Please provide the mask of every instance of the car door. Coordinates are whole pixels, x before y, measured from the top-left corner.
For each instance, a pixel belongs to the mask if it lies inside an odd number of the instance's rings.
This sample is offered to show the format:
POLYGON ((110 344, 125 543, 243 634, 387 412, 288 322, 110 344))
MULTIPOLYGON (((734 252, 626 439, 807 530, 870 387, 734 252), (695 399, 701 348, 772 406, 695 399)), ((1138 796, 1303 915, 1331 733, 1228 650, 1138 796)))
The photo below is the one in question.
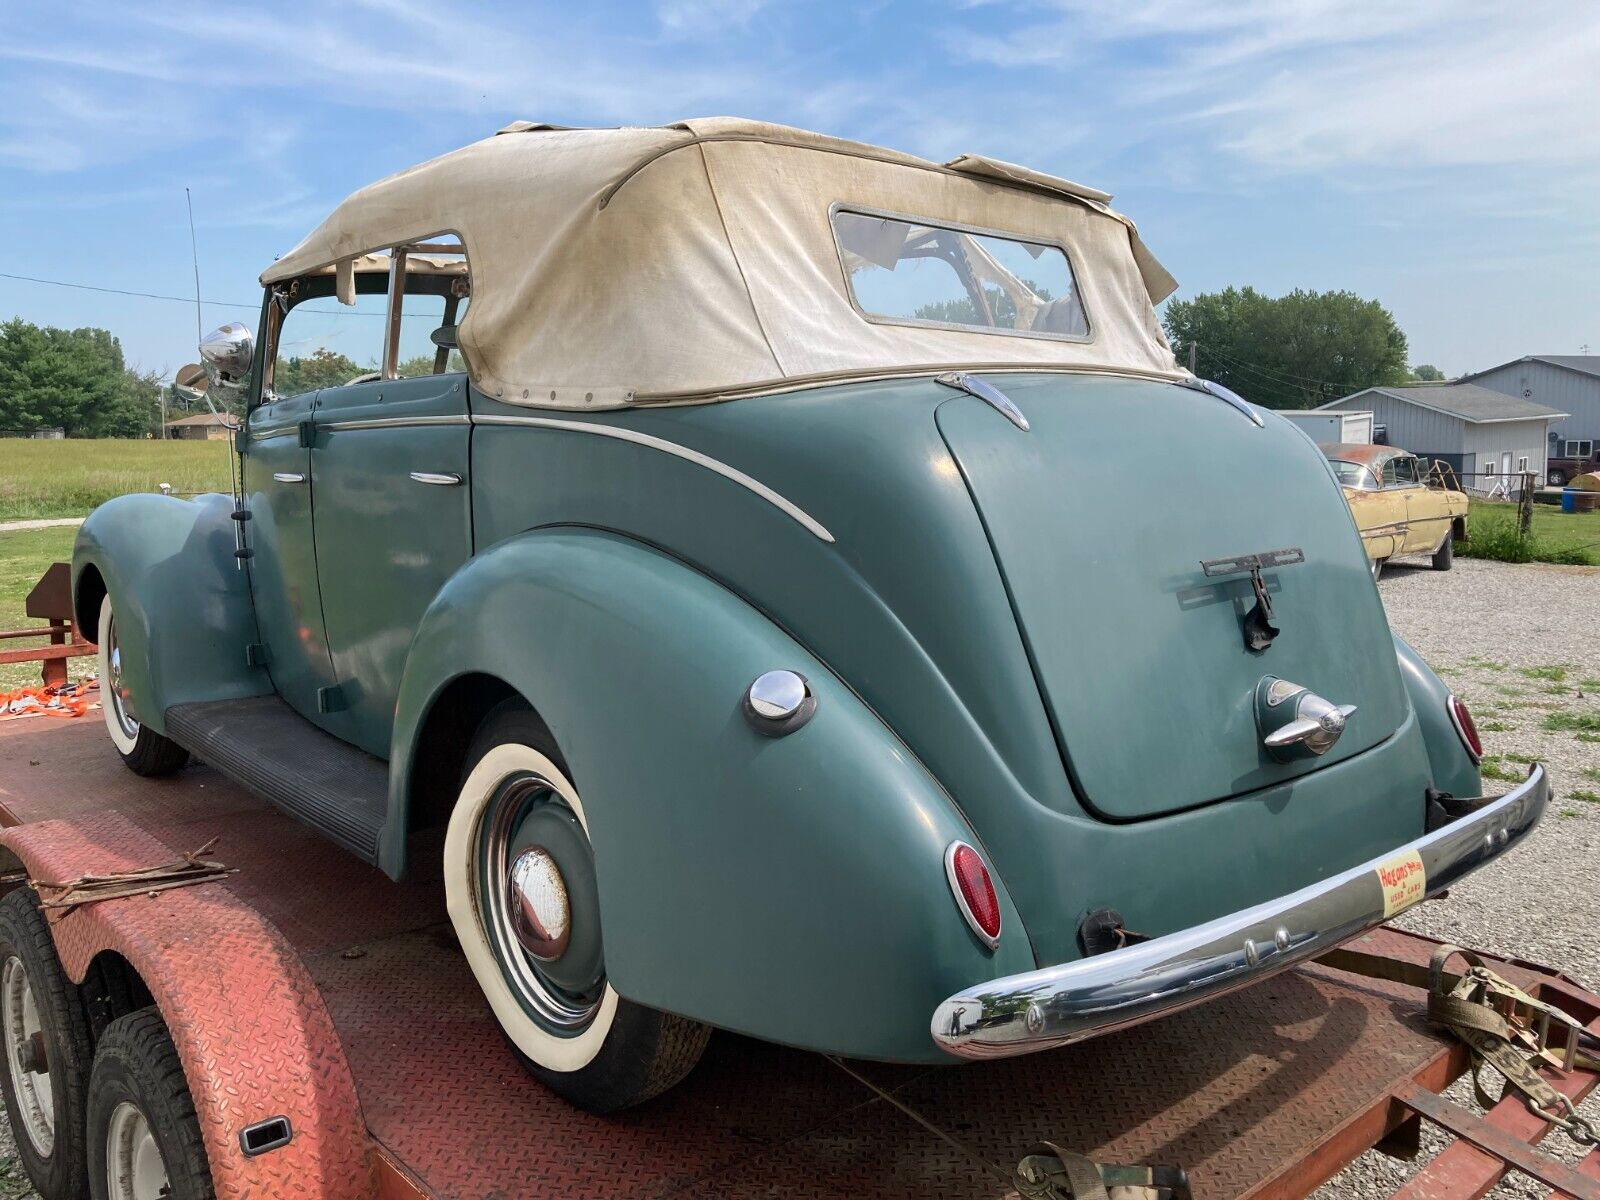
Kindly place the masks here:
POLYGON ((407 280, 398 312, 393 297, 371 297, 389 307, 380 378, 326 390, 319 395, 310 472, 316 501, 315 544, 328 646, 337 687, 327 727, 380 758, 389 754, 395 704, 411 641, 422 615, 443 585, 472 554, 471 490, 468 485, 470 429, 467 379, 448 347, 460 312, 456 277, 425 273, 407 280), (437 331, 445 348, 431 340, 437 331))
POLYGON ((1402 553, 1433 552, 1443 535, 1445 511, 1442 501, 1425 487, 1421 477, 1419 461, 1413 457, 1400 457, 1389 460, 1394 470, 1394 487, 1404 503, 1406 526, 1402 553))
POLYGON ((260 643, 250 654, 265 665, 276 691, 301 714, 314 718, 335 681, 324 628, 314 543, 310 451, 301 439, 302 423, 312 418, 317 392, 310 391, 254 407, 247 418, 243 476, 244 505, 250 516, 246 531, 249 577, 260 643))

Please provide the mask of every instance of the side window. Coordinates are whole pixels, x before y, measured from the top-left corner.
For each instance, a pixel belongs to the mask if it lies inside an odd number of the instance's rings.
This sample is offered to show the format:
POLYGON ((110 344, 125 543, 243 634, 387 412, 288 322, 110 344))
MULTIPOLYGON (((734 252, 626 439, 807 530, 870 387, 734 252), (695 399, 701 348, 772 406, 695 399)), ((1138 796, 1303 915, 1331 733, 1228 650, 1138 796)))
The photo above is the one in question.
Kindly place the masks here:
POLYGON ((1399 482, 1398 467, 1399 459, 1391 458, 1384 462, 1382 469, 1382 486, 1387 487, 1397 486, 1399 482))
POLYGON ((453 320, 449 320, 449 297, 436 291, 422 292, 408 289, 403 305, 395 372, 402 378, 414 378, 436 374, 464 372, 466 368, 460 351, 453 346, 453 332, 464 318, 467 303, 464 298, 459 300, 453 320))
POLYGON ((382 292, 357 294, 355 305, 345 306, 331 295, 308 299, 292 308, 282 319, 276 340, 272 382, 273 393, 279 397, 289 397, 316 390, 342 386, 380 369, 385 339, 386 296, 382 292))

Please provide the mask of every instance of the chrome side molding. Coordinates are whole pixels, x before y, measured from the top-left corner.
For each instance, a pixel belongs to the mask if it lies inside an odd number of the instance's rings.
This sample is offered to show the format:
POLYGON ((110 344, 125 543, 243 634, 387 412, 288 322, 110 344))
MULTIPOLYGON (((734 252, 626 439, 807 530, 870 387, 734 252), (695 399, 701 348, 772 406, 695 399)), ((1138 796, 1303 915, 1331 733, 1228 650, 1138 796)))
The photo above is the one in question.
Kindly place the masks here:
POLYGON ((463 482, 461 474, 449 472, 437 472, 413 471, 408 474, 410 479, 418 483, 442 486, 457 486, 463 482))
POLYGON ((707 455, 669 440, 623 427, 587 421, 528 416, 494 415, 485 414, 473 416, 473 424, 488 426, 528 426, 561 430, 620 440, 669 454, 711 471, 759 496, 826 543, 834 543, 836 539, 828 529, 797 505, 761 482, 731 466, 707 455))
POLYGON ((997 388, 983 379, 965 372, 954 371, 941 374, 935 377, 935 382, 966 393, 982 400, 997 410, 1019 429, 1025 432, 1030 431, 1030 424, 1025 416, 1012 400, 997 388))
POLYGON ((1264 420, 1260 413, 1250 404, 1231 390, 1213 381, 1195 377, 1182 381, 1181 385, 1197 391, 1203 392, 1222 400, 1238 411, 1259 428, 1264 428, 1264 420))

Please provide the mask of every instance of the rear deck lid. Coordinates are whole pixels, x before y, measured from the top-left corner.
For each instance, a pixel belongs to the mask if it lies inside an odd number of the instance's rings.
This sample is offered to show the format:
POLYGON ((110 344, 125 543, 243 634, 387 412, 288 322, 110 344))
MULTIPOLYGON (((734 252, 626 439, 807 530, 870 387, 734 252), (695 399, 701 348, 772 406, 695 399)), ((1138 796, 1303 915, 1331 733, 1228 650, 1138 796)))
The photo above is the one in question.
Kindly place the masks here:
POLYGON ((1262 429, 1225 401, 1173 384, 1093 376, 991 376, 1032 425, 1025 433, 980 399, 957 394, 937 409, 937 424, 965 478, 989 535, 1063 755, 1082 802, 1107 820, 1139 819, 1206 804, 1305 774, 1375 746, 1397 731, 1407 706, 1386 620, 1347 506, 1317 449, 1287 422, 1269 415, 1262 429), (1254 689, 1267 674, 1301 684, 1334 703, 1358 706, 1339 742, 1321 758, 1281 764, 1264 754, 1256 726, 1254 689), (1303 550, 1305 561, 1264 571, 1279 634, 1264 652, 1247 650, 1241 621, 1256 601, 1248 574, 1208 578, 1200 562, 1288 548, 1303 550))

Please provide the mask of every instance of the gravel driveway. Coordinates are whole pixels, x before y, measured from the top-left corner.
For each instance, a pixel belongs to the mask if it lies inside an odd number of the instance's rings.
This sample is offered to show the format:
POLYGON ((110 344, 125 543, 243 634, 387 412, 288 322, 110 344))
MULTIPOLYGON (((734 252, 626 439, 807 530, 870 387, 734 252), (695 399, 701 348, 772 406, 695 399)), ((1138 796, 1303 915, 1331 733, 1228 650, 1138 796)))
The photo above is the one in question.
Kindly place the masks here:
MULTIPOLYGON (((1600 982, 1600 568, 1526 567, 1459 559, 1450 573, 1396 565, 1387 569, 1379 586, 1392 626, 1440 670, 1473 709, 1488 752, 1490 772, 1523 775, 1522 759, 1538 759, 1550 767, 1559 796, 1546 820, 1519 849, 1452 890, 1450 897, 1409 912, 1398 921, 1406 927, 1467 945, 1558 965, 1593 986, 1600 982), (1552 716, 1559 725, 1595 724, 1595 731, 1543 729, 1552 716)), ((1412 1167, 1370 1152, 1316 1194, 1328 1198, 1387 1196, 1411 1173, 1412 1167)), ((0 1120, 0 1200, 32 1196, 13 1156, 7 1124, 0 1120)), ((1499 1197, 1544 1195, 1514 1177, 1491 1195, 1499 1197)), ((1545 1143, 1570 1161, 1580 1157, 1559 1133, 1545 1143)), ((1582 1109, 1591 1121, 1600 1122, 1600 1103, 1592 1100, 1582 1109)), ((1469 1087, 1458 1085, 1453 1098, 1473 1108, 1469 1087)), ((1425 1127, 1425 1154, 1443 1143, 1425 1127)))
MULTIPOLYGON (((1528 759, 1546 763, 1556 788, 1549 815, 1520 848, 1451 890, 1449 898, 1422 906, 1400 917, 1396 924, 1461 944, 1559 966, 1592 987, 1600 983, 1600 568, 1515 565, 1458 558, 1451 573, 1393 564, 1378 585, 1393 628, 1423 654, 1470 706, 1485 744, 1487 773, 1521 777, 1528 759)), ((1320 1197, 1388 1196, 1414 1168, 1370 1152, 1316 1194, 1320 1197)), ((1544 1196, 1546 1191, 1512 1176, 1491 1196, 1544 1196)), ((1554 1133, 1544 1145, 1569 1161, 1579 1157, 1568 1138, 1554 1133)), ((1458 1085, 1451 1097, 1473 1109, 1470 1085, 1458 1085)), ((1600 1103, 1593 1098, 1581 1109, 1591 1122, 1600 1123, 1600 1103)), ((1443 1143, 1424 1126, 1425 1153, 1443 1143)), ((1489 790, 1507 789, 1510 783, 1490 779, 1489 790)))

